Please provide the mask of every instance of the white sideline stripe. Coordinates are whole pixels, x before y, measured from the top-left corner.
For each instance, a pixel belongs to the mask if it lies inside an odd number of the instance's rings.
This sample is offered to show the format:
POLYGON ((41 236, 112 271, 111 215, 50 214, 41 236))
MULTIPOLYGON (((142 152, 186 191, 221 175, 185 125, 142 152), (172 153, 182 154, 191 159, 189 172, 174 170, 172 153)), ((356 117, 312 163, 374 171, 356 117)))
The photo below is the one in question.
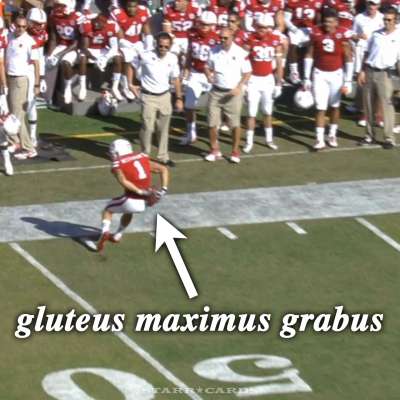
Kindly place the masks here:
POLYGON ((304 235, 308 233, 296 223, 294 222, 287 222, 286 224, 298 234, 300 235, 304 235))
POLYGON ((358 222, 369 230, 388 244, 396 250, 400 252, 400 243, 397 242, 378 228, 374 225, 363 218, 356 218, 357 222, 358 222))
MULTIPOLYGON (((15 171, 14 175, 23 175, 44 173, 63 172, 69 172, 100 169, 110 168, 110 164, 99 164, 101 165, 89 166, 75 167, 53 168, 33 170, 19 171, 15 171)), ((298 150, 300 151, 276 152, 271 152, 255 154, 245 155, 240 156, 242 159, 263 158, 275 157, 310 154, 312 152, 308 150, 298 150)), ((322 153, 347 151, 370 150, 379 149, 382 147, 378 145, 373 145, 366 147, 359 146, 349 147, 345 147, 333 149, 324 149, 322 153)), ((197 158, 192 158, 174 161, 178 164, 184 163, 199 162, 204 162, 204 158, 201 157, 197 158)), ((6 177, 0 174, 0 177, 6 177)))
POLYGON ((238 238, 238 236, 237 236, 227 228, 223 227, 218 227, 217 229, 218 231, 229 239, 232 240, 237 240, 238 238))
MULTIPOLYGON (((94 314, 99 312, 89 303, 78 294, 71 289, 59 278, 40 263, 17 243, 10 243, 10 247, 23 257, 28 262, 65 294, 89 313, 94 314)), ((117 337, 128 347, 140 356, 153 367, 168 380, 179 388, 193 400, 202 400, 202 398, 195 393, 184 383, 158 361, 123 332, 112 332, 117 337)))

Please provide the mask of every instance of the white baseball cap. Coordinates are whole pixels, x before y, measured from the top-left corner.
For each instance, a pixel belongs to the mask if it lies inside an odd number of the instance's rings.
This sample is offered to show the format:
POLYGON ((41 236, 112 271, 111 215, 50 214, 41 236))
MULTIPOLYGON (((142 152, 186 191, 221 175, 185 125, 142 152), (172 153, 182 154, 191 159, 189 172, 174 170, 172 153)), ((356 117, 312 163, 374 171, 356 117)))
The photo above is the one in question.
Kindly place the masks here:
POLYGON ((379 0, 367 0, 367 3, 372 3, 376 5, 378 5, 382 2, 379 0))

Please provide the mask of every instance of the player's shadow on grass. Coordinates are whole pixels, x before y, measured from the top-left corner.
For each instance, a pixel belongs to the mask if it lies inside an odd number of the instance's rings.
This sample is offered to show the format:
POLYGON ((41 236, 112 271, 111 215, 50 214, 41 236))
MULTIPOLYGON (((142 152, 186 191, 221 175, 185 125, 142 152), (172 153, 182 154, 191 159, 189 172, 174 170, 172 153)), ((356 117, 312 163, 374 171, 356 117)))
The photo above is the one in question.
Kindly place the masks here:
POLYGON ((39 218, 31 217, 22 217, 21 220, 28 223, 32 224, 36 229, 49 235, 54 237, 63 238, 69 238, 83 246, 88 247, 84 239, 88 239, 97 240, 100 234, 100 230, 95 227, 85 225, 77 224, 65 221, 47 221, 43 219, 39 218))
POLYGON ((81 151, 96 157, 105 159, 109 159, 109 156, 107 155, 108 149, 109 144, 100 141, 88 138, 78 137, 71 137, 60 135, 53 133, 41 133, 40 137, 45 141, 61 145, 67 149, 81 151))

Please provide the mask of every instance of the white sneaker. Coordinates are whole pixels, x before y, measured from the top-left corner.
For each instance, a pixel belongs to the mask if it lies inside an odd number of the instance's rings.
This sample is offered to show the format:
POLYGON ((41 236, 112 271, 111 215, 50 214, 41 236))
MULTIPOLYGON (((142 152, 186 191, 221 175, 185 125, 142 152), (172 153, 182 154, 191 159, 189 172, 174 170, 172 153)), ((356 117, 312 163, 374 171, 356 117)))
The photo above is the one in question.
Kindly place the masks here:
POLYGON ((123 234, 119 232, 116 233, 111 235, 110 239, 109 240, 113 243, 119 243, 121 241, 123 234))
POLYGON ((214 150, 209 153, 209 154, 204 157, 205 160, 209 162, 214 162, 220 159, 222 159, 222 153, 218 150, 214 150))
POLYGON ((322 139, 322 141, 318 141, 314 144, 313 149, 316 150, 320 150, 325 148, 325 143, 322 139))
POLYGON ((11 176, 15 173, 14 172, 13 166, 10 160, 4 160, 4 165, 5 175, 10 176, 11 176))
POLYGON ((18 153, 14 154, 14 158, 18 160, 23 160, 30 159, 34 158, 38 156, 38 154, 36 150, 29 151, 25 151, 25 150, 18 153))
POLYGON ((81 84, 78 95, 78 100, 80 101, 84 101, 87 95, 87 91, 86 86, 82 85, 81 84))
POLYGON ((122 101, 123 99, 121 93, 118 88, 118 81, 117 84, 113 85, 111 91, 112 95, 119 101, 122 101))
POLYGON ((221 125, 219 129, 220 129, 221 132, 229 132, 230 130, 229 126, 226 125, 226 124, 222 124, 224 125, 221 125))
POLYGON ((67 104, 71 104, 72 100, 72 88, 69 86, 65 88, 64 95, 64 103, 67 104))
POLYGON ((289 80, 290 80, 292 84, 297 85, 301 83, 301 81, 300 76, 298 72, 293 72, 289 74, 289 80))
POLYGON ((133 101, 135 99, 135 95, 128 89, 130 88, 123 88, 122 91, 123 95, 130 101, 133 101))
POLYGON ((366 127, 367 125, 367 121, 364 119, 360 119, 359 121, 358 119, 357 125, 361 127, 366 127))
POLYGON ((338 146, 337 137, 333 135, 329 135, 328 138, 328 145, 333 148, 337 148, 338 146))
POLYGON ((396 134, 400 134, 400 125, 398 125, 393 128, 393 133, 396 134))
POLYGON ((249 153, 250 153, 253 147, 253 143, 246 143, 246 144, 243 149, 243 152, 248 154, 249 153))
POLYGON ((268 147, 273 150, 278 150, 278 146, 272 141, 270 142, 266 142, 267 147, 268 147))

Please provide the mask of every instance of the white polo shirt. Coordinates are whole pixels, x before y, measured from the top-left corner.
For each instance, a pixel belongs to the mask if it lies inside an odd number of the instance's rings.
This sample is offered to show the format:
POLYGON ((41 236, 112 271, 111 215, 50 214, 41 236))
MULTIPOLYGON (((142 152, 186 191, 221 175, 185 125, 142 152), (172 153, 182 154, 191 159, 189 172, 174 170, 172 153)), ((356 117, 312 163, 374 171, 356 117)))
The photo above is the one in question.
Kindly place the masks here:
POLYGON ((373 33, 368 43, 368 56, 365 63, 374 68, 383 69, 394 68, 396 63, 400 60, 400 29, 396 28, 393 32, 389 34, 384 31, 384 29, 381 29, 373 33))
POLYGON ((153 50, 149 50, 136 55, 133 61, 134 68, 140 71, 141 87, 146 91, 157 94, 165 92, 170 89, 170 83, 171 79, 179 78, 180 73, 177 56, 169 52, 162 58, 158 56, 157 52, 153 50))
POLYGON ((367 36, 367 40, 361 39, 358 41, 358 45, 362 46, 367 47, 367 41, 371 36, 373 32, 380 29, 384 27, 383 19, 383 15, 379 10, 373 18, 365 12, 357 14, 354 19, 353 30, 356 34, 364 34, 367 36))
POLYGON ((233 42, 231 46, 227 52, 220 44, 211 49, 208 64, 210 68, 214 73, 214 85, 222 89, 233 89, 239 84, 243 74, 251 72, 252 70, 250 62, 248 58, 248 52, 233 42))
POLYGON ((30 69, 30 62, 39 59, 39 57, 37 49, 32 49, 35 45, 35 41, 28 33, 24 32, 23 34, 18 37, 15 37, 14 33, 10 33, 9 38, 8 44, 6 50, 6 61, 5 65, 6 73, 11 76, 28 76, 30 69))

